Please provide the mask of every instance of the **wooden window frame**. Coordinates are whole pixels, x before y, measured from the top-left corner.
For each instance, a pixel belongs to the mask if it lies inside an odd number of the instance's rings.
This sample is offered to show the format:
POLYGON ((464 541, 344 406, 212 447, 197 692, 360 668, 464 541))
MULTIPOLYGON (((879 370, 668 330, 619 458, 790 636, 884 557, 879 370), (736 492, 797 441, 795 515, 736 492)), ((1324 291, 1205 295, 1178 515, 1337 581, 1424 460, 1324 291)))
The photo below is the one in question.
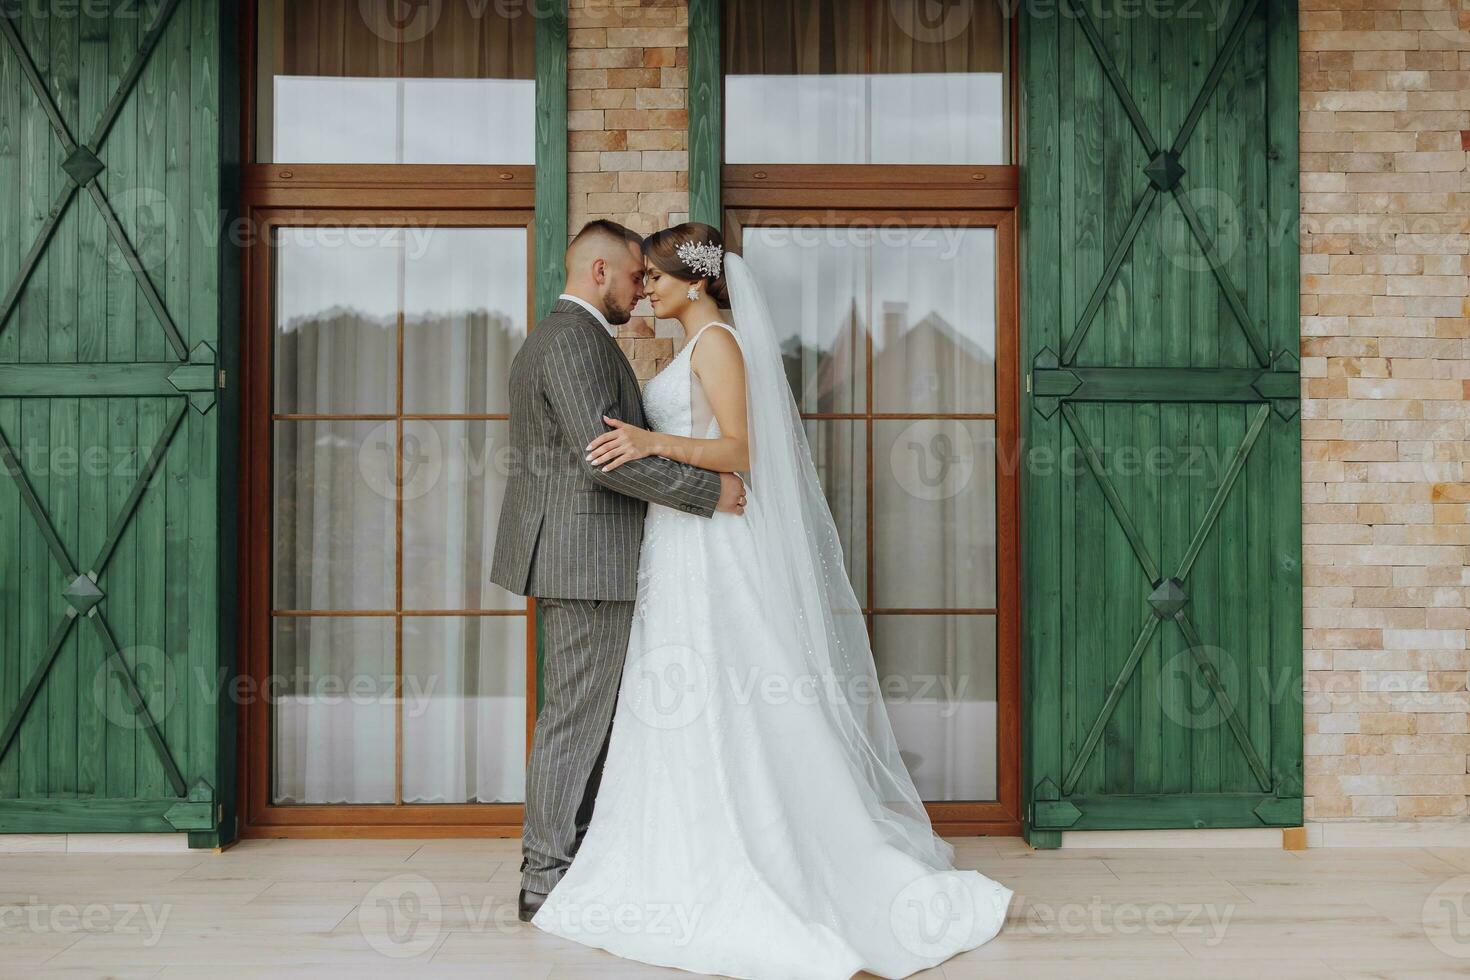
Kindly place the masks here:
MULTIPOLYGON (((996 403, 993 415, 962 413, 954 417, 993 417, 996 425, 997 589, 997 798, 992 801, 933 801, 925 804, 937 833, 953 836, 976 835, 1019 836, 1022 830, 1021 759, 1021 528, 1019 455, 1020 397, 1019 165, 723 164, 723 74, 721 66, 721 0, 690 0, 688 125, 690 218, 722 228, 730 248, 739 253, 743 228, 799 221, 860 226, 882 220, 927 225, 942 223, 980 224, 997 228, 997 312, 996 403)), ((1017 161, 1019 105, 1017 17, 1008 18, 1009 160, 1017 161)), ((882 418, 893 413, 874 412, 869 399, 864 416, 882 418)), ((869 552, 874 538, 870 519, 867 530, 869 552)), ((871 485, 871 445, 867 462, 871 485)), ((866 344, 871 362, 871 338, 866 344)))
MULTIPOLYGON (((239 472, 239 670, 248 691, 262 692, 271 670, 272 600, 272 336, 269 253, 273 229, 284 225, 494 227, 524 227, 527 231, 528 267, 527 324, 547 312, 562 288, 567 221, 567 32, 565 3, 536 20, 536 165, 447 165, 255 163, 254 133, 256 60, 255 3, 240 6, 241 161, 242 305, 240 326, 242 378, 239 472)), ((525 810, 522 803, 281 805, 271 803, 271 722, 267 700, 258 694, 242 698, 238 710, 239 837, 519 837, 525 810)), ((536 602, 528 598, 524 611, 474 611, 478 615, 525 615, 527 626, 527 755, 535 723, 540 655, 536 602)), ((404 417, 508 419, 508 413, 408 413, 404 417)), ((401 721, 393 765, 401 771, 401 721)))

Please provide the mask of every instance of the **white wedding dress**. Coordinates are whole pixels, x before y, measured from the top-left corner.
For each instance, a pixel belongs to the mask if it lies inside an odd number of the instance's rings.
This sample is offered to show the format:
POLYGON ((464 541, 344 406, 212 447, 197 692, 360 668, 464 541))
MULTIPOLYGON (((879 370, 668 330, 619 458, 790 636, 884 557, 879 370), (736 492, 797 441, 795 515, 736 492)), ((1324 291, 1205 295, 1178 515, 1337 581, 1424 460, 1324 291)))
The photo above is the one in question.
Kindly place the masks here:
MULTIPOLYGON (((745 513, 704 518, 654 503, 648 506, 631 635, 601 784, 589 830, 570 868, 531 921, 545 931, 646 963, 755 980, 845 980, 863 969, 889 979, 906 976, 990 940, 1001 928, 1013 892, 977 872, 952 869, 952 849, 900 800, 889 813, 876 799, 872 783, 888 777, 913 787, 906 772, 892 777, 875 760, 854 764, 853 745, 809 676, 810 657, 770 617, 778 602, 771 587, 780 580, 761 553, 755 526, 792 502, 764 498, 756 470, 745 513)), ((653 429, 714 438, 720 432, 689 361, 704 332, 731 328, 712 324, 699 331, 645 388, 645 412, 653 429)), ((751 352, 737 332, 750 372, 751 352)), ((886 713, 877 724, 888 733, 886 713)))

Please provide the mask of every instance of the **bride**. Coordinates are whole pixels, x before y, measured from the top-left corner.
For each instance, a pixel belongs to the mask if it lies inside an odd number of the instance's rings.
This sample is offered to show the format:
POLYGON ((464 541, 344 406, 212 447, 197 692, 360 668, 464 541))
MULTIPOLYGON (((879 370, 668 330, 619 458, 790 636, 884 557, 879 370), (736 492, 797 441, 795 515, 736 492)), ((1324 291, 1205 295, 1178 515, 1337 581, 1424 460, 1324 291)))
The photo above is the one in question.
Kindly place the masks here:
POLYGON ((587 446, 592 464, 612 468, 651 454, 742 475, 748 485, 746 511, 702 517, 657 504, 648 506, 631 632, 602 779, 589 827, 573 862, 531 921, 540 929, 641 962, 740 978, 847 978, 863 970, 888 978, 904 977, 990 940, 1001 928, 1013 892, 976 872, 952 868, 953 847, 935 835, 900 754, 881 695, 863 617, 845 569, 835 527, 818 482, 769 313, 744 260, 724 251, 716 229, 688 222, 656 233, 644 242, 646 290, 656 316, 680 320, 688 342, 643 391, 649 430, 605 418, 613 428, 587 446), (718 319, 727 284, 734 325, 718 319))

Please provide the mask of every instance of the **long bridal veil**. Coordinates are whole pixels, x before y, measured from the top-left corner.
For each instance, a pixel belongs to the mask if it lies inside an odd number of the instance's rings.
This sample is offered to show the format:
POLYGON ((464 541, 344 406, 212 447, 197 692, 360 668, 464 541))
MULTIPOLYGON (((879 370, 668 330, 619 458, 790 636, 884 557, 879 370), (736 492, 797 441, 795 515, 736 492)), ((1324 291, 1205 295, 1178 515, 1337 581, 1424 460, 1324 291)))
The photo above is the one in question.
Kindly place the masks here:
POLYGON ((761 505, 748 509, 765 578, 763 604, 778 635, 789 637, 803 651, 808 677, 787 679, 810 685, 844 747, 844 760, 871 817, 890 844, 937 871, 952 867, 953 848, 934 832, 913 781, 904 764, 884 703, 864 618, 848 576, 836 527, 817 477, 799 412, 786 378, 779 342, 765 299, 742 257, 726 252, 724 267, 747 378, 750 461, 748 496, 761 505))

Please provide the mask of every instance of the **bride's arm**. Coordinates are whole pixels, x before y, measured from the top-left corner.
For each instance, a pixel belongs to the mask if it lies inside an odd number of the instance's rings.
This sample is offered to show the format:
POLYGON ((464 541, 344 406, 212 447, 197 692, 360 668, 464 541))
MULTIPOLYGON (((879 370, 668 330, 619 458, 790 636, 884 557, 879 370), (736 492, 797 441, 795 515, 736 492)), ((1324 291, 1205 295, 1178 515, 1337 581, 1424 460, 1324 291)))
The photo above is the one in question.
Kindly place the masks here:
POLYGON ((652 455, 659 456, 707 469, 728 472, 749 470, 746 392, 744 366, 739 347, 732 335, 721 329, 706 330, 691 355, 691 368, 699 379, 722 433, 715 439, 692 438, 643 429, 615 419, 603 418, 613 429, 594 440, 588 447, 592 465, 612 470, 630 460, 652 455))

